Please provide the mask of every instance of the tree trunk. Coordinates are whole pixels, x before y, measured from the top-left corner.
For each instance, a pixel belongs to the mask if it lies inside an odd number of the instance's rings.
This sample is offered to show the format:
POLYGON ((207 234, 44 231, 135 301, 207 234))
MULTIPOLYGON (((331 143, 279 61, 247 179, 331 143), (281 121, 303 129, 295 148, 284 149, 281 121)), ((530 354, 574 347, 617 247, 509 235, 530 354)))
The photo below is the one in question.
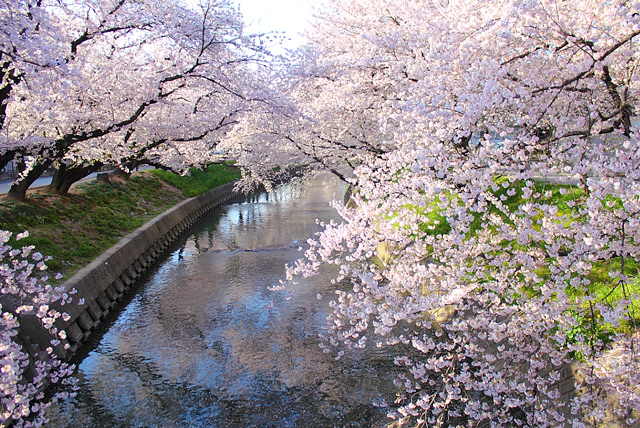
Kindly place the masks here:
POLYGON ((63 163, 60 163, 56 169, 51 183, 49 187, 49 191, 62 195, 66 195, 73 184, 101 168, 103 164, 99 162, 86 166, 72 166, 70 167, 63 163))
POLYGON ((22 201, 26 198, 26 192, 33 182, 42 175, 47 168, 51 165, 52 161, 46 161, 43 163, 39 163, 33 166, 33 167, 27 174, 23 179, 12 185, 7 195, 7 199, 12 199, 22 201))
POLYGON ((54 162, 54 174, 52 178, 52 181, 48 188, 50 192, 55 192, 57 188, 59 188, 64 180, 65 173, 69 166, 61 162, 54 162))

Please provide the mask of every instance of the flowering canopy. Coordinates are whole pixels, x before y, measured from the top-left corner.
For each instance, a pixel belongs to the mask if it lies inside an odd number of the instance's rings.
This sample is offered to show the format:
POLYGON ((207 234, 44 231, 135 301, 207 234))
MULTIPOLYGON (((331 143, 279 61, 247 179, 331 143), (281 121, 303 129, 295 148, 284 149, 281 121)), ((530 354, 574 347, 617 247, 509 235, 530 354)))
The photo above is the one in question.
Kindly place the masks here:
POLYGON ((244 140, 246 155, 254 159, 264 152, 260 173, 268 162, 287 162, 271 152, 278 143, 280 152, 335 170, 343 161, 353 167, 353 208, 340 207, 343 223, 328 225, 297 265, 290 267, 290 275, 312 275, 323 262, 341 266, 339 281, 351 280, 351 290, 339 292, 327 344, 397 346, 397 364, 406 369, 395 415, 422 426, 471 425, 580 426, 613 418, 628 424, 632 409, 640 408, 636 328, 638 291, 636 263, 640 241, 639 205, 640 133, 634 119, 638 109, 640 1, 545 0, 492 2, 469 0, 336 0, 319 16, 303 61, 294 71, 289 114, 278 122, 244 124, 257 143, 244 140), (579 366, 578 393, 561 399, 559 386, 572 360, 579 366), (615 393, 619 407, 612 406, 604 396, 615 393), (619 357, 612 361, 611 347, 619 357))
POLYGON ((397 347, 396 364, 403 369, 395 416, 418 425, 581 426, 614 419, 626 424, 640 406, 640 364, 637 353, 639 218, 640 133, 638 129, 640 1, 558 0, 332 0, 318 18, 296 65, 273 71, 271 89, 252 83, 256 77, 243 67, 248 51, 236 48, 243 35, 233 8, 224 0, 204 8, 199 20, 174 2, 85 2, 52 2, 49 8, 38 8, 42 2, 3 3, 1 77, 3 154, 19 147, 46 159, 78 156, 100 149, 90 157, 126 159, 142 154, 165 164, 185 164, 202 146, 178 147, 236 124, 227 141, 248 171, 246 182, 272 178, 274 169, 297 162, 328 169, 353 183, 352 205, 339 207, 344 222, 328 225, 289 274, 313 275, 322 262, 340 265, 339 281, 351 281, 351 289, 339 291, 326 345, 397 347), (558 387, 573 360, 579 370, 576 395, 562 396, 558 387), (259 109, 244 109, 246 100, 258 100, 259 109), (20 46, 40 40, 36 51, 20 46), (60 23, 74 30, 60 36, 60 23), (168 116, 180 126, 166 126, 168 116), (205 110, 207 119, 192 114, 205 110), (604 396, 615 395, 616 406, 604 396))
POLYGON ((8 194, 18 199, 23 197, 27 186, 55 161, 77 166, 99 162, 119 164, 140 160, 181 171, 206 162, 217 143, 234 121, 234 116, 259 100, 256 95, 261 85, 248 63, 258 64, 265 52, 258 36, 244 35, 242 18, 236 7, 227 0, 213 0, 202 2, 196 11, 175 0, 154 1, 104 0, 37 1, 22 0, 2 4, 2 78, 3 82, 0 151, 3 161, 30 159, 21 181, 8 194))

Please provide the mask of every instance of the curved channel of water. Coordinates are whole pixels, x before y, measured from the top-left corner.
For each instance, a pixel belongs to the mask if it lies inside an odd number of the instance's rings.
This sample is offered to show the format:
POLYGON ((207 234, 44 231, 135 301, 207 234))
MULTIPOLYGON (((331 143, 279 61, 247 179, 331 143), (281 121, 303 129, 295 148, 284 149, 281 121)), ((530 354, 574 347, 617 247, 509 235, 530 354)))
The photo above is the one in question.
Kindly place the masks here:
POLYGON ((277 291, 269 290, 284 277, 284 266, 300 257, 299 247, 319 229, 315 219, 326 221, 338 215, 327 203, 341 197, 345 186, 325 175, 301 182, 288 183, 268 194, 262 193, 216 210, 182 242, 148 278, 128 305, 107 328, 78 367, 81 389, 77 397, 52 408, 50 427, 361 427, 383 426, 390 421, 385 416, 386 410, 371 405, 376 400, 393 400, 393 365, 383 356, 364 350, 336 360, 319 348, 318 333, 322 331, 335 288, 329 281, 331 271, 300 282, 298 286, 277 291))

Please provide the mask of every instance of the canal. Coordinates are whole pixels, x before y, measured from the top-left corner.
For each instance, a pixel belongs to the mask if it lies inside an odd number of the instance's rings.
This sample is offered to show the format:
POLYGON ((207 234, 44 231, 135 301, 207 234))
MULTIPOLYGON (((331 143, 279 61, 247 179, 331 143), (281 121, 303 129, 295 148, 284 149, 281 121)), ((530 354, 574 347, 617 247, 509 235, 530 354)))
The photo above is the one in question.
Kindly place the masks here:
POLYGON ((339 217, 328 203, 343 196, 344 185, 327 174, 285 184, 268 193, 262 192, 217 209, 191 230, 144 281, 122 311, 99 332, 78 364, 79 392, 76 398, 52 406, 49 427, 383 427, 387 422, 386 409, 372 404, 393 401, 393 366, 389 357, 377 350, 353 350, 338 360, 320 349, 318 334, 322 332, 336 286, 331 284, 332 271, 328 269, 315 277, 300 280, 298 285, 274 290, 284 276, 284 265, 294 263, 301 255, 298 249, 321 228, 315 220, 327 221, 339 217))

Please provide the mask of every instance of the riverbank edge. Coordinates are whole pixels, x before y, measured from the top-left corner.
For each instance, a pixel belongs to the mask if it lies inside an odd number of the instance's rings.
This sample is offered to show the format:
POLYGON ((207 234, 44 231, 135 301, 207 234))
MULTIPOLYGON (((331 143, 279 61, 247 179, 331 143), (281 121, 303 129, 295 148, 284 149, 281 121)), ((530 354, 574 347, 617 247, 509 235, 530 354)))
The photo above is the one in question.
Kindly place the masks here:
MULTIPOLYGON (((185 200, 157 216, 126 236, 79 271, 62 285, 64 292, 72 295, 71 303, 55 306, 56 310, 69 316, 57 319, 56 326, 59 331, 64 331, 59 344, 54 349, 57 356, 63 360, 69 360, 110 313, 118 310, 119 303, 126 294, 133 289, 137 279, 148 270, 185 231, 208 212, 238 196, 242 193, 234 188, 235 183, 231 182, 218 187, 202 195, 185 200)), ((50 343, 52 338, 49 332, 41 328, 31 328, 27 333, 32 355, 36 354, 50 343)))

